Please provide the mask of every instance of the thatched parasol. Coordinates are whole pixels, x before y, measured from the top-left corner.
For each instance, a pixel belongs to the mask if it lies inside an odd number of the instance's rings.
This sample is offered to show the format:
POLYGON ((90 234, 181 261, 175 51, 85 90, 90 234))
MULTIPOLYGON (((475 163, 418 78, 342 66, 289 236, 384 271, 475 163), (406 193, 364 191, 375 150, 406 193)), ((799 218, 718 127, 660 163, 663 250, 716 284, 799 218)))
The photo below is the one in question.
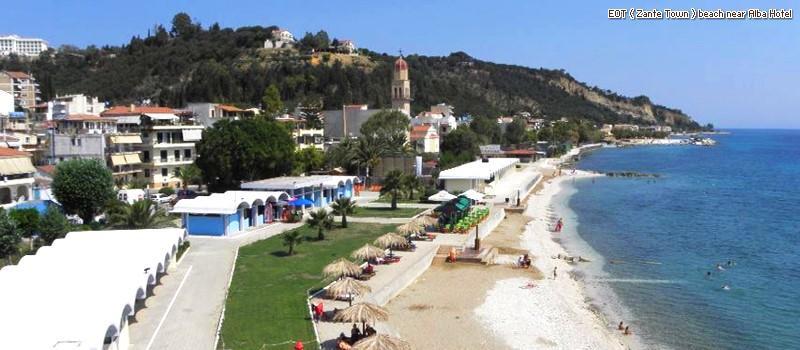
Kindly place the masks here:
POLYGON ((412 348, 408 342, 382 334, 376 334, 365 338, 355 343, 351 350, 410 350, 412 348))
POLYGON ((413 221, 416 221, 418 224, 423 226, 434 225, 438 223, 438 219, 428 215, 422 215, 418 217, 413 221))
POLYGON ((340 258, 327 265, 323 270, 323 275, 326 277, 333 277, 337 279, 346 276, 358 276, 361 272, 360 266, 344 258, 340 258))
POLYGON ((389 232, 379 237, 374 241, 375 245, 385 248, 397 248, 404 247, 408 246, 408 242, 406 238, 395 233, 389 232))
POLYGON ((343 296, 347 296, 350 304, 352 307, 352 300, 355 295, 362 295, 371 291, 370 287, 363 283, 350 277, 346 277, 335 282, 328 287, 327 292, 328 295, 334 298, 338 298, 343 296))
POLYGON ((333 316, 333 321, 338 322, 342 322, 353 323, 358 322, 362 323, 362 331, 365 331, 365 326, 368 322, 373 324, 378 321, 384 321, 388 320, 388 311, 384 308, 371 303, 359 302, 345 309, 339 311, 333 316))
POLYGON ((420 234, 424 233, 424 228, 415 220, 411 221, 397 227, 397 231, 401 234, 407 236, 414 234, 420 234))
POLYGON ((366 244, 360 248, 356 249, 351 255, 352 258, 360 260, 368 260, 370 259, 384 256, 385 254, 384 250, 369 244, 366 244))

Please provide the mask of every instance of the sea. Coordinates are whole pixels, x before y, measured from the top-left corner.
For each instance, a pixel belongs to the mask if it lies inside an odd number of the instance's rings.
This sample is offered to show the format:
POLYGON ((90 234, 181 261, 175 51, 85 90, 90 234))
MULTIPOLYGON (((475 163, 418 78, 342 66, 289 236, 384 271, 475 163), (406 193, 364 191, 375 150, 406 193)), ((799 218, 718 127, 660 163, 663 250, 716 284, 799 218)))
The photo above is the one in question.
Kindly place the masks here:
POLYGON ((800 349, 800 130, 730 130, 730 134, 709 136, 717 141, 717 146, 644 146, 602 149, 585 154, 575 167, 580 169, 604 172, 631 171, 658 176, 635 178, 607 177, 568 181, 566 190, 561 192, 563 207, 556 210, 566 215, 564 245, 570 253, 591 257, 594 263, 582 264, 578 271, 594 306, 606 317, 611 328, 620 321, 630 326, 641 348, 652 349, 800 349))

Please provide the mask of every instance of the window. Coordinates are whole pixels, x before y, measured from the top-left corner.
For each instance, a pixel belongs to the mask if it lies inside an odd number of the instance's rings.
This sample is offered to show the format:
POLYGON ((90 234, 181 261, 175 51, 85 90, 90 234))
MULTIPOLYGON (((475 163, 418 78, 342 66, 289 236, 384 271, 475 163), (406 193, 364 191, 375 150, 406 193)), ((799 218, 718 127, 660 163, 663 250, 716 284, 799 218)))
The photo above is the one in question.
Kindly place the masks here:
POLYGON ((191 160, 192 152, 192 150, 190 149, 185 149, 184 152, 184 158, 187 160, 191 160))
POLYGON ((175 161, 179 161, 180 159, 180 154, 181 154, 180 150, 174 150, 174 155, 175 161))
POLYGON ((172 176, 176 177, 179 177, 180 171, 181 173, 181 169, 180 167, 176 167, 174 170, 173 174, 175 174, 172 176))
POLYGON ((161 152, 160 150, 160 158, 161 162, 166 162, 167 160, 167 152, 166 150, 162 150, 161 152))
POLYGON ((146 162, 149 162, 150 160, 150 152, 148 151, 143 151, 143 156, 144 160, 142 161, 146 162))
POLYGON ((168 170, 167 168, 163 168, 162 167, 161 172, 162 177, 167 177, 168 175, 168 170))
POLYGON ((71 138, 71 144, 72 146, 76 146, 76 140, 75 138, 71 138))
POLYGON ((163 143, 163 134, 159 132, 158 134, 157 132, 157 143, 163 143))
POLYGON ((144 169, 144 176, 145 178, 149 178, 151 176, 150 171, 150 169, 144 169))
POLYGON ((79 137, 77 140, 77 146, 81 146, 81 140, 79 137))

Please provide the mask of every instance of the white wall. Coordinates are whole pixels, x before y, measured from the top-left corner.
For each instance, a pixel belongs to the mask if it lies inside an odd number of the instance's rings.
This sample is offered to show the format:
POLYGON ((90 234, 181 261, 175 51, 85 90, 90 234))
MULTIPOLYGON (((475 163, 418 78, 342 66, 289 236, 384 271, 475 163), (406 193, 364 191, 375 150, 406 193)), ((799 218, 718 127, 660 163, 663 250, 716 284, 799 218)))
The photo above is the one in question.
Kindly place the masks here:
POLYGON ((9 113, 14 111, 14 102, 13 95, 5 91, 0 90, 0 115, 8 115, 9 113))

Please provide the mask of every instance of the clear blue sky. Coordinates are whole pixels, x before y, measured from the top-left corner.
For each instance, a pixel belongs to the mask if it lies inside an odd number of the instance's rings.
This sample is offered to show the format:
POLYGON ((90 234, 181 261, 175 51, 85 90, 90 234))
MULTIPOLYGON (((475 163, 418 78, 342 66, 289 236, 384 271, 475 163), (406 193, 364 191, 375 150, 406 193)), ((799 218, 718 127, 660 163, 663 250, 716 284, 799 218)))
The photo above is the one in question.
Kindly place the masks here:
POLYGON ((563 1, 391 1, 139 0, 133 1, 30 0, 9 2, 3 5, 4 19, 0 24, 0 32, 45 38, 53 45, 72 44, 79 46, 127 43, 132 35, 143 35, 156 24, 168 24, 175 13, 185 11, 205 26, 218 21, 224 28, 251 25, 280 25, 300 36, 306 31, 327 30, 332 37, 352 39, 359 45, 380 52, 443 55, 460 50, 480 59, 534 67, 563 68, 579 80, 629 96, 648 95, 654 102, 681 109, 702 123, 711 122, 720 127, 800 128, 797 104, 800 100, 800 17, 790 21, 650 21, 608 21, 606 15, 608 7, 656 6, 680 9, 692 7, 735 9, 782 7, 800 6, 787 1, 621 1, 583 1, 565 5, 563 1))

